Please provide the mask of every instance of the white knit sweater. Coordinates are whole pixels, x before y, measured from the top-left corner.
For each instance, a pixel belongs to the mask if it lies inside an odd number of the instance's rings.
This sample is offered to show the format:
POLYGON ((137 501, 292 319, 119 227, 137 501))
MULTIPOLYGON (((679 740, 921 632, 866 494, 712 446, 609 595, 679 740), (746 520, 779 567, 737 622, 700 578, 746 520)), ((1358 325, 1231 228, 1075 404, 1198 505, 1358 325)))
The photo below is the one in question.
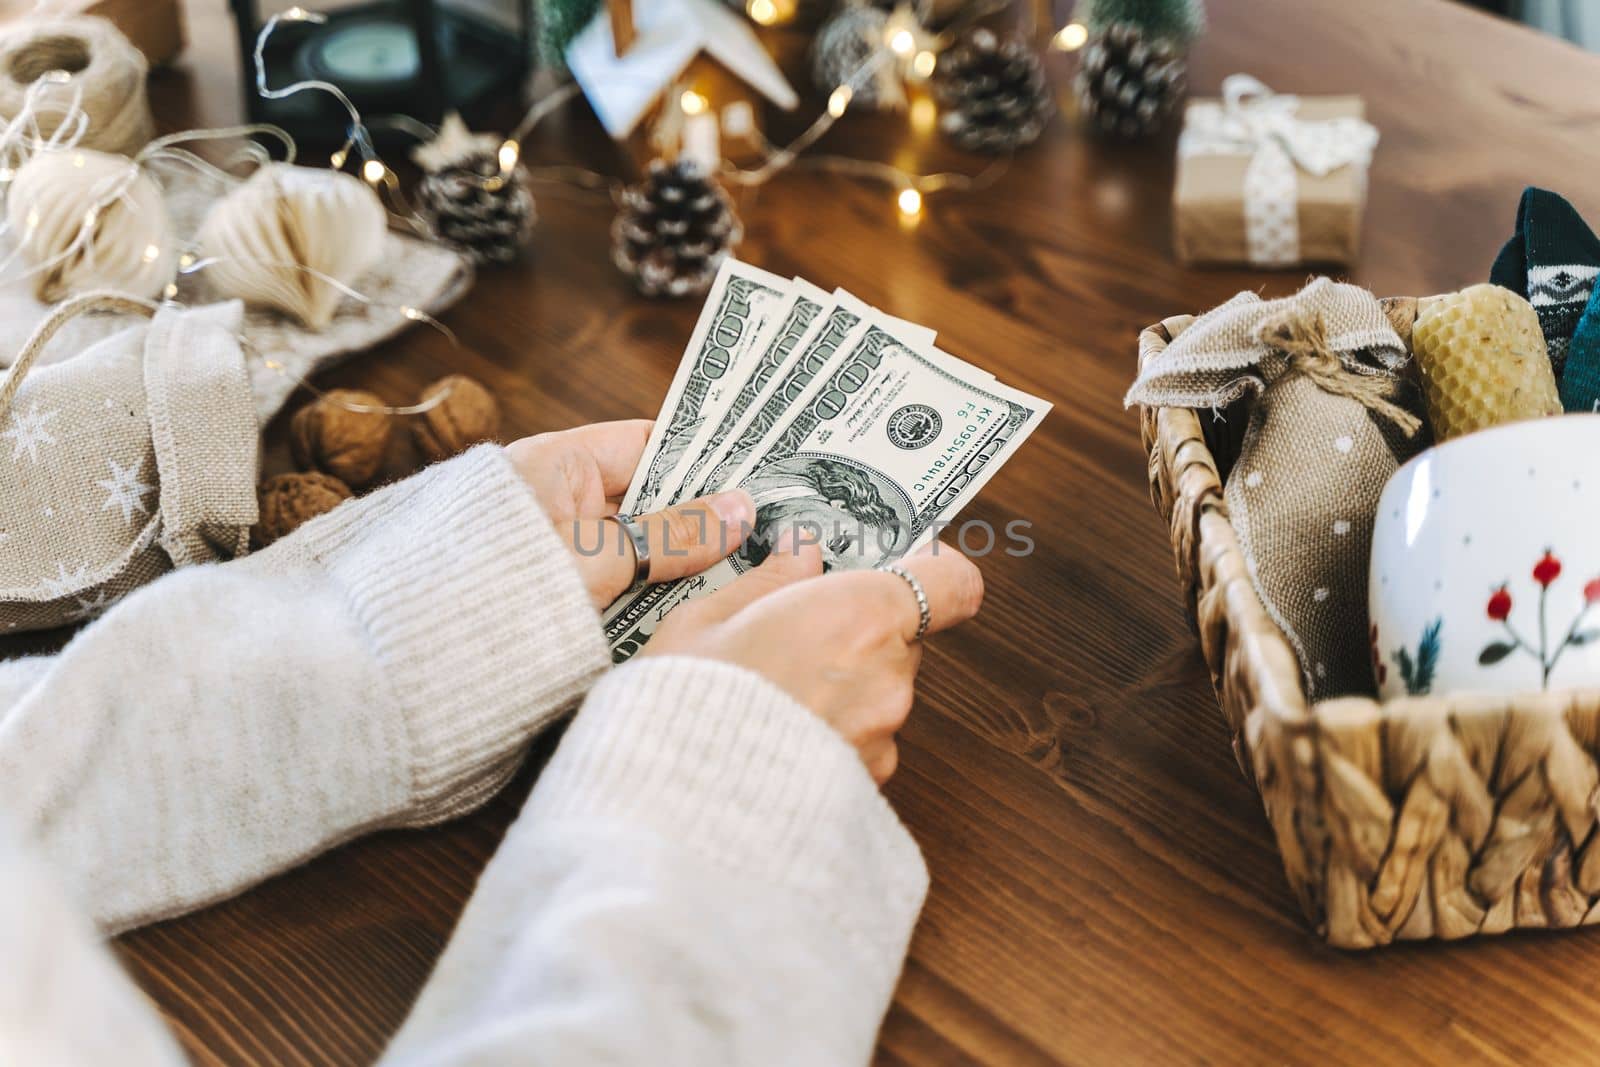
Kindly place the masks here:
POLYGON ((595 686, 473 896, 449 947, 385 1060, 385 1064, 847 1064, 867 1061, 928 883, 920 855, 849 746, 816 717, 757 675, 706 660, 646 659, 610 674, 597 620, 563 547, 498 447, 487 446, 326 515, 270 549, 240 562, 181 570, 129 597, 56 656, 0 663, 0 808, 12 824, 0 843, 0 1064, 181 1063, 179 1049, 96 938, 215 903, 371 829, 432 824, 478 806, 507 780, 533 736, 595 686))

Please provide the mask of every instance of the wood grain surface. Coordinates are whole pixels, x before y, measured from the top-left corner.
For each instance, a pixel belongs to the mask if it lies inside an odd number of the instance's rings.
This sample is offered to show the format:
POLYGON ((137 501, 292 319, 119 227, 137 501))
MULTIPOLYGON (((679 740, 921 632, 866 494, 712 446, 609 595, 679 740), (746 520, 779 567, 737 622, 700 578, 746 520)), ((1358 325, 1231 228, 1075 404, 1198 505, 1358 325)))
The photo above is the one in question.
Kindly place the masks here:
MULTIPOLYGON (((974 518, 1034 523, 1035 554, 985 560, 989 603, 978 622, 932 643, 890 796, 927 854, 933 889, 880 1045, 882 1064, 1594 1062, 1600 1037, 1600 933, 1513 937, 1348 954, 1322 947, 1300 924, 1256 797, 1240 776, 1179 601, 1165 532, 1149 506, 1135 418, 1121 408, 1141 325, 1218 303, 1242 287, 1287 294, 1305 275, 1185 271, 1169 255, 1173 136, 1135 147, 1095 143, 1074 126, 1067 90, 1074 59, 1050 58, 1064 113, 987 193, 931 198, 919 225, 900 223, 888 188, 797 171, 742 199, 746 258, 771 270, 848 288, 891 313, 936 327, 946 348, 1057 404, 1054 414, 972 508, 974 518)), ((1381 293, 1432 293, 1483 280, 1527 182, 1559 189, 1600 220, 1600 59, 1442 0, 1212 0, 1210 32, 1194 54, 1193 85, 1213 93, 1225 74, 1245 69, 1283 91, 1362 93, 1383 136, 1373 173, 1366 250, 1352 277, 1381 293)), ((121 938, 119 952, 200 1064, 357 1064, 370 1061, 400 1021, 531 780, 531 771, 479 814, 435 831, 384 834, 350 845, 221 906, 121 938)), ((560 187, 540 187, 540 228, 527 266, 486 275, 448 319, 463 348, 423 330, 323 376, 321 386, 363 386, 405 403, 437 375, 460 370, 493 384, 516 435, 656 411, 697 309, 637 299, 608 262, 609 202, 560 187)), ((221 123, 238 117, 237 63, 222 0, 188 0, 190 49, 177 68, 154 76, 162 126, 221 123)), ((922 169, 981 167, 896 115, 851 115, 820 146, 922 169)), ((625 163, 580 102, 543 127, 528 156, 615 171, 625 163)), ((269 465, 285 465, 283 419, 269 430, 269 465)))

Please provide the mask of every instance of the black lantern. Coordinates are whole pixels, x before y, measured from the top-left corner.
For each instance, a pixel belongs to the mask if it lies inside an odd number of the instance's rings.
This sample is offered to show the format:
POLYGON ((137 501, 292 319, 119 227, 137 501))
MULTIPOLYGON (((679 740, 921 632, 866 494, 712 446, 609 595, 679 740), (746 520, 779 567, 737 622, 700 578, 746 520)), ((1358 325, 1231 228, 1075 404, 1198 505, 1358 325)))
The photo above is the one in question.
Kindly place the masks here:
MULTIPOLYGON (((403 116, 436 126, 449 111, 459 111, 472 123, 486 121, 494 103, 516 94, 529 73, 532 51, 532 0, 373 0, 321 12, 315 20, 298 17, 303 9, 271 4, 282 18, 262 51, 268 86, 276 89, 297 81, 320 80, 335 84, 351 98, 380 140, 384 138, 385 117, 403 116)), ((279 124, 304 143, 327 146, 345 141, 349 119, 341 105, 327 93, 302 92, 280 99, 265 99, 256 92, 254 51, 261 28, 272 15, 259 0, 232 0, 243 60, 246 104, 252 121, 279 124)))

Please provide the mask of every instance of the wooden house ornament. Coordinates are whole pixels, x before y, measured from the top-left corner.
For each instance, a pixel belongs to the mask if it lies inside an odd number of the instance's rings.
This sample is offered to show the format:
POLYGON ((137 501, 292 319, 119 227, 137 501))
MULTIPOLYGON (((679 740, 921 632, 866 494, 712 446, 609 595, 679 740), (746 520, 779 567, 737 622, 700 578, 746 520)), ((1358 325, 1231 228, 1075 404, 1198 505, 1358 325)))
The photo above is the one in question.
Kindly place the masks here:
POLYGON ((743 17, 716 0, 606 0, 605 9, 568 45, 567 65, 609 134, 627 145, 640 166, 659 156, 694 155, 714 171, 722 155, 737 161, 759 154, 762 109, 767 102, 789 111, 798 105, 798 96, 743 17))

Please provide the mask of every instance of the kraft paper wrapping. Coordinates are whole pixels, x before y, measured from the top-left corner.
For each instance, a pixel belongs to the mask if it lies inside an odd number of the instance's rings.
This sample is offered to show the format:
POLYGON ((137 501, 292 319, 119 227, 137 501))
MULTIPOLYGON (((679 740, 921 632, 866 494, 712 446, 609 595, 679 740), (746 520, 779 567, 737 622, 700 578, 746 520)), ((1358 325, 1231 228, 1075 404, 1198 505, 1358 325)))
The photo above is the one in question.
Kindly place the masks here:
MULTIPOLYGON (((1205 154, 1178 158, 1173 207, 1175 251, 1180 261, 1192 265, 1252 265, 1247 251, 1243 202, 1245 175, 1251 158, 1243 154, 1205 154)), ((1350 265, 1358 254, 1366 197, 1367 167, 1351 164, 1319 177, 1298 169, 1298 216, 1301 253, 1300 264, 1350 265)), ((1298 117, 1312 122, 1348 117, 1364 119, 1364 102, 1360 96, 1301 96, 1298 117)))

